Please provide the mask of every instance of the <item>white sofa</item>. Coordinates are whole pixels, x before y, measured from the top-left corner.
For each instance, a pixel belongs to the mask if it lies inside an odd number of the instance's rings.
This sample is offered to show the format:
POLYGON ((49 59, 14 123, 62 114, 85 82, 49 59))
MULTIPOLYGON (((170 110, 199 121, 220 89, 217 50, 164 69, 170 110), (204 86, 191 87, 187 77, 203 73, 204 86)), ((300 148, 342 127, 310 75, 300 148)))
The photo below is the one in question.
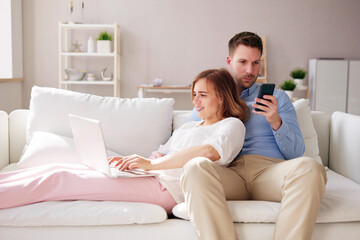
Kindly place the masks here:
MULTIPOLYGON (((56 201, 39 203, 7 209, 0 210, 0 239, 8 240, 15 239, 85 239, 90 240, 111 238, 122 239, 197 239, 194 229, 187 219, 186 206, 182 203, 176 206, 173 211, 173 216, 167 216, 163 208, 151 204, 102 201, 56 201)), ((308 122, 306 127, 300 122, 305 139, 309 127, 314 126, 317 134, 317 138, 313 136, 311 141, 305 140, 308 149, 315 148, 320 150, 320 156, 324 165, 328 167, 327 173, 328 181, 325 195, 323 199, 315 230, 312 239, 333 240, 341 238, 345 240, 360 239, 360 116, 336 112, 330 117, 321 112, 311 112, 312 124, 308 122), (314 138, 319 147, 313 145, 314 138)), ((25 145, 29 144, 29 128, 35 128, 39 121, 34 120, 34 111, 47 109, 33 107, 36 102, 32 100, 29 110, 16 110, 8 115, 0 110, 0 167, 5 171, 11 171, 19 168, 16 164, 22 156, 25 145)), ((279 203, 261 201, 230 201, 229 206, 232 213, 239 239, 264 240, 272 238, 279 207, 279 203)), ((172 126, 176 128, 189 119, 190 111, 174 111, 172 126)), ((306 118, 305 113, 297 108, 298 118, 306 118)), ((51 115, 57 114, 55 110, 51 115)), ((137 99, 134 104, 138 104, 137 99)))

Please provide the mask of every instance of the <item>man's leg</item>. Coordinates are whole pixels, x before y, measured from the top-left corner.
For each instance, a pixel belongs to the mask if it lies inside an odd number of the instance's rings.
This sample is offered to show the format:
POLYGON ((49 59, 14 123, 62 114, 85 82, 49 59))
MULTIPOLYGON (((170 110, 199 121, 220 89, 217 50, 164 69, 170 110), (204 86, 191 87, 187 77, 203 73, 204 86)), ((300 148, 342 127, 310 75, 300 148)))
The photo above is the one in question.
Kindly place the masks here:
POLYGON ((221 167, 213 162, 206 158, 194 158, 184 166, 181 181, 181 186, 184 193, 190 219, 200 239, 211 240, 225 240, 237 239, 237 237, 232 218, 227 205, 226 200, 239 200, 248 198, 247 190, 243 180, 237 173, 230 168, 221 167))
POLYGON ((325 191, 326 179, 326 173, 324 167, 311 158, 303 157, 285 161, 281 160, 268 158, 256 155, 249 155, 244 157, 245 168, 241 169, 245 176, 245 180, 249 183, 248 187, 253 200, 281 201, 281 206, 274 235, 274 239, 283 240, 283 239, 300 240, 310 239, 314 229, 322 197, 325 191))

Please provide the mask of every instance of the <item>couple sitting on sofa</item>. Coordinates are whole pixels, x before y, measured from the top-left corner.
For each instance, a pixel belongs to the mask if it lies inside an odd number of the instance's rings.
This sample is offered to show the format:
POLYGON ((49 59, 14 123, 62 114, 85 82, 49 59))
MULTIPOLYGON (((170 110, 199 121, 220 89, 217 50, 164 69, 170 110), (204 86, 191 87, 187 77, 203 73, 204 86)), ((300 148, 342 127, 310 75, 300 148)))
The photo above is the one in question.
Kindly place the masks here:
POLYGON ((122 158, 118 157, 109 158, 109 161, 120 169, 141 168, 147 170, 159 170, 160 174, 157 178, 153 177, 122 179, 112 179, 104 176, 100 173, 87 169, 70 169, 46 166, 33 169, 25 169, 12 173, 0 173, 0 208, 12 207, 42 201, 75 199, 100 200, 137 201, 159 204, 169 212, 174 205, 185 200, 188 207, 190 219, 200 239, 237 239, 236 234, 226 200, 243 200, 247 199, 275 201, 281 201, 281 207, 274 235, 274 239, 310 239, 315 223, 321 200, 325 189, 326 177, 324 167, 312 159, 302 156, 304 152, 304 144, 297 120, 295 111, 287 95, 280 91, 275 91, 274 96, 264 96, 268 101, 255 98, 259 88, 255 81, 259 72, 262 47, 261 39, 256 34, 245 32, 236 35, 229 41, 229 56, 227 60, 229 68, 238 83, 238 88, 230 73, 223 69, 204 71, 197 76, 192 84, 194 110, 202 120, 189 122, 174 132, 173 136, 148 159, 135 155, 122 158), (91 183, 82 177, 82 173, 94 176, 91 183), (250 111, 245 102, 253 108, 261 108, 264 112, 250 111), (241 149, 241 155, 233 161, 241 149), (237 91, 241 91, 241 101, 237 91), (294 159, 287 162, 283 159, 294 159), (255 101, 265 105, 260 106, 255 101))

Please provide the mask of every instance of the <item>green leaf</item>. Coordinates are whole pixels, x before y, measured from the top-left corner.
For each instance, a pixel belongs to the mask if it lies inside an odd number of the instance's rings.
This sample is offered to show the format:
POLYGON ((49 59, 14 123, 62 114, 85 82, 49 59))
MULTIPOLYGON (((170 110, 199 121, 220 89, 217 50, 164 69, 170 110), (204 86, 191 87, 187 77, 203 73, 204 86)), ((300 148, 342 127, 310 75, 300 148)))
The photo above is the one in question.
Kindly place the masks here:
POLYGON ((295 69, 290 72, 290 76, 295 79, 304 79, 307 73, 308 72, 304 69, 300 68, 297 68, 295 69))
POLYGON ((97 40, 107 40, 112 41, 112 36, 113 35, 109 34, 105 31, 106 32, 100 32, 98 37, 97 40))
POLYGON ((293 91, 296 87, 297 84, 293 81, 293 80, 290 79, 286 80, 279 86, 282 90, 287 91, 293 91))

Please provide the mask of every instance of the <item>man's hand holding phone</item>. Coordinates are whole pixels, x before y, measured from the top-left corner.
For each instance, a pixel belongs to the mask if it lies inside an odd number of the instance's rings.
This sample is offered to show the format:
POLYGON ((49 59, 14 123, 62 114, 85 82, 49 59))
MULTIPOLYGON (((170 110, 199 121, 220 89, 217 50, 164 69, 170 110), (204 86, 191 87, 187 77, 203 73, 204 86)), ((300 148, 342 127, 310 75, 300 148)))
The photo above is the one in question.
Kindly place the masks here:
POLYGON ((282 122, 282 120, 278 112, 278 103, 276 99, 276 97, 272 96, 275 86, 275 84, 264 84, 260 86, 260 88, 257 99, 256 97, 255 99, 256 103, 251 104, 255 108, 252 112, 256 114, 263 115, 272 127, 276 132, 281 126, 282 122))

